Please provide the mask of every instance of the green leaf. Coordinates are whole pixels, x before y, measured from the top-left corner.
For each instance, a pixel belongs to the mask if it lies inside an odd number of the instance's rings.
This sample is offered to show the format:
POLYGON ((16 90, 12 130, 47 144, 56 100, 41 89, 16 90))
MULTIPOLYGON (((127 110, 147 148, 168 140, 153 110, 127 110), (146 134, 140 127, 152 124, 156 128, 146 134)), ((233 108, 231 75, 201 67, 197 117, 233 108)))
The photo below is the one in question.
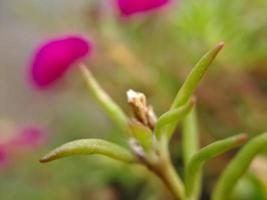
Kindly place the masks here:
POLYGON ((242 134, 235 136, 212 143, 201 149, 193 156, 186 167, 186 193, 188 197, 192 198, 193 195, 198 196, 198 187, 200 179, 201 171, 202 166, 204 165, 206 161, 217 156, 242 144, 247 141, 247 135, 245 134, 242 134))
POLYGON ((42 158, 39 162, 44 162, 43 163, 52 161, 61 158, 76 155, 84 155, 99 154, 104 155, 111 158, 126 162, 132 162, 136 161, 134 156, 131 152, 124 148, 118 145, 104 140, 98 139, 82 139, 80 140, 76 140, 65 144, 53 150, 42 158))
POLYGON ((153 135, 150 129, 145 126, 139 122, 137 121, 132 120, 130 121, 129 121, 128 125, 137 141, 140 143, 140 144, 146 151, 151 149, 153 139, 153 135))
POLYGON ((81 64, 80 67, 83 76, 87 84, 89 91, 95 99, 103 109, 113 121, 119 127, 124 131, 129 132, 127 128, 127 117, 122 110, 110 97, 98 83, 93 76, 86 66, 81 64))
POLYGON ((171 109, 177 108, 178 107, 186 103, 192 95, 196 89, 199 84, 200 81, 206 72, 208 68, 219 52, 223 47, 224 45, 223 43, 219 43, 216 47, 204 55, 193 68, 190 73, 187 77, 182 86, 178 92, 172 104, 171 109))
POLYGON ((215 187, 214 194, 213 192, 212 200, 223 200, 228 199, 232 192, 238 181, 246 172, 250 164, 255 156, 259 153, 265 148, 267 148, 267 132, 266 132, 254 138, 243 147, 240 151, 230 163, 224 171, 215 187))
MULTIPOLYGON (((219 43, 216 47, 204 55, 193 68, 187 77, 182 86, 178 92, 171 106, 170 110, 176 109, 177 108, 183 105, 188 101, 195 91, 199 83, 206 72, 208 68, 217 55, 223 47, 224 45, 223 43, 219 43)), ((169 135, 173 132, 176 126, 176 122, 167 127, 166 134, 169 135)))
MULTIPOLYGON (((195 100, 193 97, 191 100, 184 105, 176 109, 171 110, 161 115, 156 124, 155 129, 155 134, 157 138, 160 138, 161 134, 163 134, 166 127, 168 125, 174 122, 177 123, 181 120, 188 114, 195 104, 195 100)), ((172 135, 168 135, 168 138, 172 137, 170 136, 172 135)))

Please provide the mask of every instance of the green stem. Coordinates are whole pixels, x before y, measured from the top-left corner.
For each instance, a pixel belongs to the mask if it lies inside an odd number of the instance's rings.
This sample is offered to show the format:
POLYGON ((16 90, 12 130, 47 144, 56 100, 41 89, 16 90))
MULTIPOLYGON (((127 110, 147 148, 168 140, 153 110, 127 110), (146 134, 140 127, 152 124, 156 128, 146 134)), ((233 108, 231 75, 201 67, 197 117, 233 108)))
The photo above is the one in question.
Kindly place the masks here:
POLYGON ((197 151, 198 150, 199 142, 198 134, 196 110, 194 108, 185 118, 183 122, 182 140, 182 144, 183 154, 184 164, 186 165, 192 157, 197 151))
POLYGON ((239 180, 245 173, 247 170, 251 162, 256 155, 265 148, 267 147, 267 132, 266 132, 254 138, 244 146, 236 156, 230 163, 224 171, 219 180, 215 188, 212 198, 212 200, 223 200, 228 199, 239 180))
POLYGON ((129 131, 127 127, 127 117, 121 109, 110 97, 98 83, 90 72, 85 65, 81 64, 80 67, 83 76, 87 84, 89 91, 95 99, 97 102, 103 109, 114 122, 117 126, 121 128, 123 131, 128 133, 129 131))
POLYGON ((199 150, 192 158, 189 162, 186 167, 186 194, 189 199, 193 199, 198 197, 199 193, 199 183, 201 175, 201 170, 206 161, 219 155, 242 144, 247 141, 247 136, 244 134, 239 134, 241 135, 231 137, 229 138, 214 142, 199 150))
MULTIPOLYGON (((197 122, 196 109, 193 109, 185 118, 183 121, 182 141, 183 157, 184 162, 184 166, 186 166, 191 159, 196 153, 198 151, 199 145, 199 140, 198 133, 197 122)), ((196 200, 198 197, 200 192, 201 184, 201 178, 202 176, 200 172, 197 177, 195 182, 196 188, 194 191, 194 195, 190 195, 193 196, 196 200)), ((192 200, 194 199, 192 198, 191 198, 192 200)))
POLYGON ((164 169, 162 171, 162 178, 165 183, 176 199, 181 199, 181 200, 185 198, 184 195, 184 191, 183 193, 184 188, 183 184, 180 179, 181 178, 178 178, 176 171, 173 166, 171 162, 167 162, 164 169))
POLYGON ((184 186, 181 180, 180 176, 179 176, 174 168, 170 158, 168 147, 168 140, 166 136, 162 136, 160 142, 160 149, 161 157, 158 164, 154 169, 154 171, 161 179, 177 200, 182 199, 182 200, 185 198, 184 193, 184 186))

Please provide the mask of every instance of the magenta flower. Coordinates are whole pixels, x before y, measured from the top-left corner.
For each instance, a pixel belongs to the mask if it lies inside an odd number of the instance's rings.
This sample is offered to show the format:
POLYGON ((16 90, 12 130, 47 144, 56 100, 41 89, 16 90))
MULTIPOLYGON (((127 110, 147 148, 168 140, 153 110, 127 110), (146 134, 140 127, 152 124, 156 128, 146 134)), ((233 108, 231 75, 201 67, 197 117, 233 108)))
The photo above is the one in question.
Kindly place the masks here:
POLYGON ((35 53, 32 62, 30 70, 31 80, 32 78, 33 82, 37 87, 42 88, 46 87, 52 84, 62 77, 67 70, 75 63, 91 53, 92 48, 92 44, 90 42, 79 36, 67 36, 69 37, 59 38, 53 39, 46 42, 39 47, 35 53))
POLYGON ((28 153, 33 151, 42 145, 45 139, 45 135, 43 133, 40 129, 32 126, 28 126, 24 127, 14 127, 13 131, 8 133, 8 137, 4 138, 0 138, 0 167, 4 167, 7 166, 15 161, 19 158, 28 153))
POLYGON ((128 16, 144 12, 152 10, 157 9, 165 5, 171 1, 172 0, 116 0, 121 13, 124 16, 128 16))
POLYGON ((4 145, 0 145, 0 168, 2 164, 3 165, 7 160, 7 156, 6 147, 5 149, 4 145))
POLYGON ((15 147, 16 148, 30 148, 30 149, 34 148, 38 146, 43 142, 44 136, 42 132, 39 128, 33 127, 24 127, 11 139, 9 143, 10 145, 15 147))

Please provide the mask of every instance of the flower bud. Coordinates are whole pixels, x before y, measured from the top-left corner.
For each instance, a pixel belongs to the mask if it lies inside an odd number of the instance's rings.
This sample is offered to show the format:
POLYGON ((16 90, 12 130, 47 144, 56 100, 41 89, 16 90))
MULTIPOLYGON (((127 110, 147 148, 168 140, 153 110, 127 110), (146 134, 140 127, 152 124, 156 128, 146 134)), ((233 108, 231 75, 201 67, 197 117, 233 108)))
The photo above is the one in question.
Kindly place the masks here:
POLYGON ((152 10, 158 9, 163 6, 170 2, 172 0, 117 0, 117 3, 120 11, 123 16, 129 16, 140 13, 145 12, 152 10))
POLYGON ((33 57, 32 63, 30 67, 30 75, 34 85, 40 88, 43 88, 49 86, 53 83, 60 79, 69 68, 75 63, 91 53, 92 45, 90 42, 79 36, 67 36, 69 37, 58 38, 47 41, 38 48, 33 57))

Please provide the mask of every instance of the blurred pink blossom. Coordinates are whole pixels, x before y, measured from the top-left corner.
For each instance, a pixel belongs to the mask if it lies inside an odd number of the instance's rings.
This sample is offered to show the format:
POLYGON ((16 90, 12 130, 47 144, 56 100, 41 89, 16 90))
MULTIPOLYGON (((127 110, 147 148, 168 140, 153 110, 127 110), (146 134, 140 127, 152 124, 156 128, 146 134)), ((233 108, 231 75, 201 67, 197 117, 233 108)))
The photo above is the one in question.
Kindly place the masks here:
POLYGON ((45 136, 42 130, 38 128, 31 126, 26 126, 24 127, 17 127, 13 129, 17 131, 15 131, 7 134, 9 135, 4 138, 6 139, 1 139, 0 144, 0 167, 5 166, 15 160, 22 155, 24 155, 34 150, 42 145, 45 139, 45 136))
POLYGON ((67 70, 74 64, 78 61, 91 53, 92 48, 92 44, 87 40, 80 36, 74 35, 72 36, 62 37, 49 40, 40 45, 37 49, 33 56, 32 62, 30 68, 30 75, 34 85, 40 88, 44 88, 52 84, 62 77, 67 70))
POLYGON ((14 148, 19 148, 19 147, 27 149, 29 148, 31 149, 37 147, 43 142, 44 136, 42 132, 39 128, 29 126, 29 127, 20 128, 22 129, 9 141, 9 145, 16 147, 14 148))
POLYGON ((6 149, 4 145, 0 145, 0 167, 1 165, 2 167, 3 163, 4 165, 7 160, 7 154, 6 149))
POLYGON ((140 13, 148 11, 157 9, 165 5, 171 1, 172 0, 116 0, 121 13, 124 16, 129 16, 140 13))

